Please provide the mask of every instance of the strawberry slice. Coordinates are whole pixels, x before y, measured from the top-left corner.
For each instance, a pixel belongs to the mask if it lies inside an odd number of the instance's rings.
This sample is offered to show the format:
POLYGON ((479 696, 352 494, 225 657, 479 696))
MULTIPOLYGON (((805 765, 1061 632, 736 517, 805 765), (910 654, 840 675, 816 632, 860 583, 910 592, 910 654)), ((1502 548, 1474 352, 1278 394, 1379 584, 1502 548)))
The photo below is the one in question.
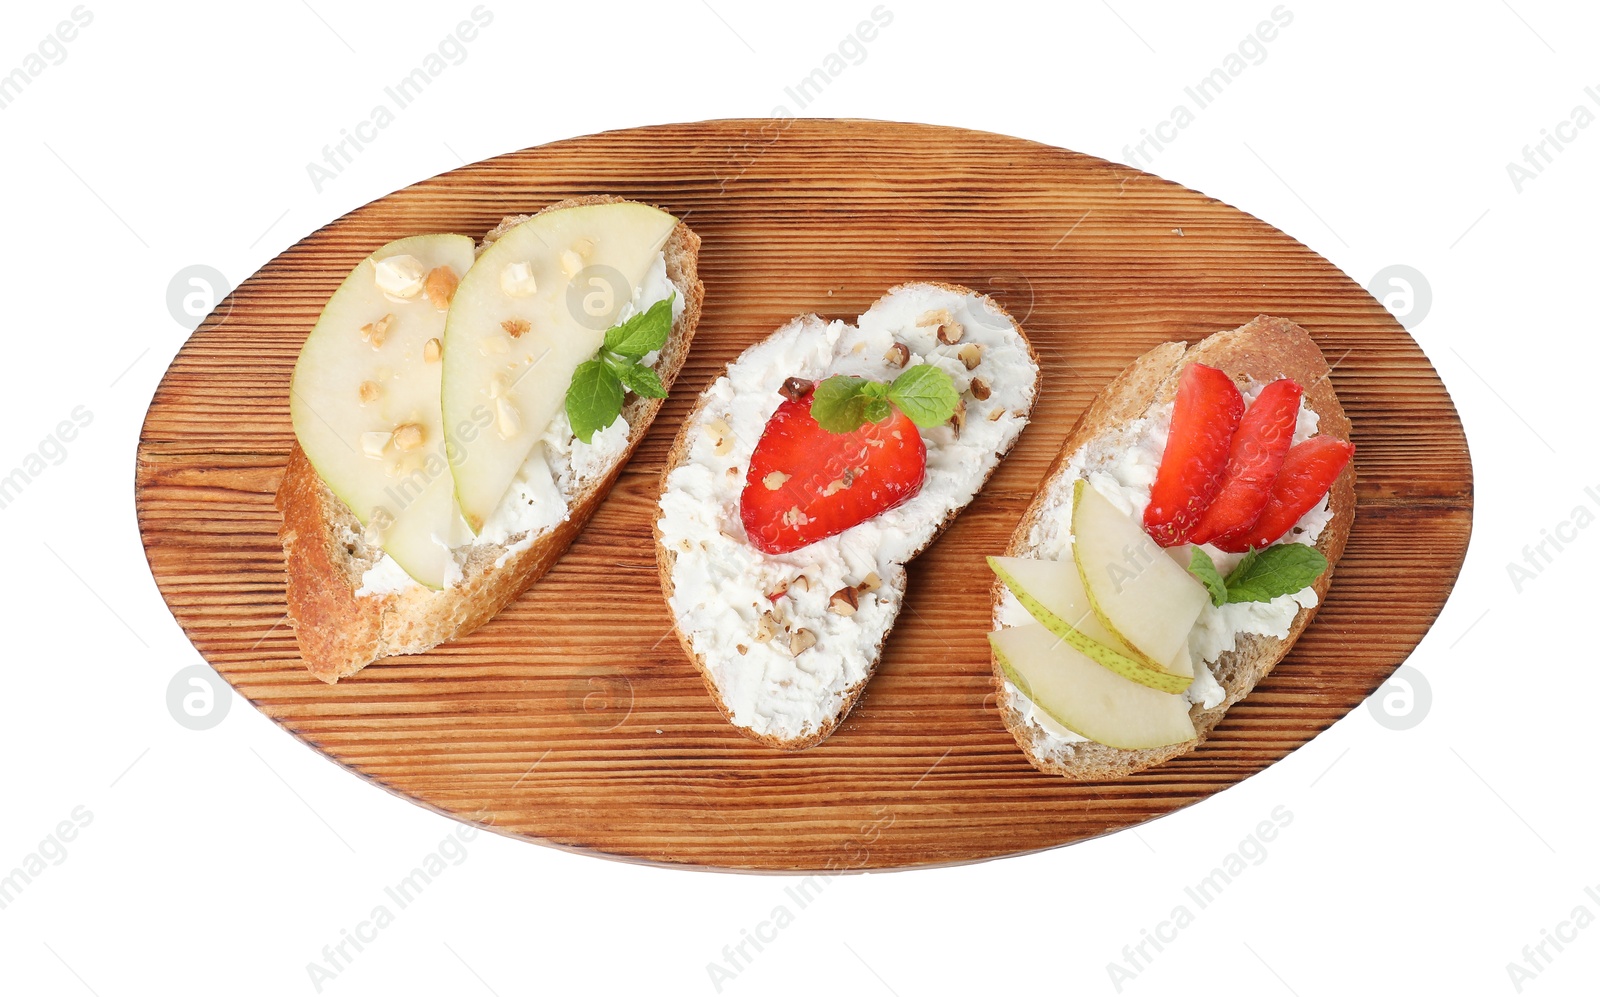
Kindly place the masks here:
POLYGON ((810 413, 814 385, 786 385, 786 398, 771 416, 752 455, 739 511, 750 543, 767 554, 787 553, 834 535, 908 501, 920 491, 926 476, 926 448, 916 424, 896 407, 883 422, 867 422, 852 432, 834 433, 820 427, 810 413))
POLYGON ((1228 464, 1231 442, 1245 408, 1242 396, 1232 380, 1224 371, 1194 362, 1181 373, 1167 442, 1144 516, 1145 531, 1163 548, 1185 543, 1221 487, 1228 464))
POLYGON ((1293 441, 1303 390, 1294 380, 1282 378, 1265 386, 1243 414, 1231 443, 1227 467, 1221 488, 1188 538, 1189 543, 1204 544, 1216 537, 1245 529, 1256 521, 1266 506, 1274 482, 1293 441))
POLYGON ((1285 457, 1261 515, 1251 526, 1213 539, 1211 543, 1222 551, 1241 553, 1252 547, 1265 548, 1281 538, 1311 509, 1318 504, 1351 459, 1355 450, 1354 444, 1326 435, 1318 435, 1291 447, 1285 457))

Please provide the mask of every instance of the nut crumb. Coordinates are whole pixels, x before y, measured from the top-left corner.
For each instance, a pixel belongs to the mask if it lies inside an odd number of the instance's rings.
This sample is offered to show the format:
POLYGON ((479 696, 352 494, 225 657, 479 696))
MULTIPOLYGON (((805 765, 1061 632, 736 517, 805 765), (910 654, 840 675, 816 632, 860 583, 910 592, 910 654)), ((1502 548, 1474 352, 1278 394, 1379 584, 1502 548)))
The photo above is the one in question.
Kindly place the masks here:
POLYGON ((796 656, 816 645, 818 637, 809 630, 802 628, 796 630, 790 635, 789 648, 791 655, 796 656))
POLYGON ((436 338, 430 338, 425 343, 423 347, 423 356, 425 361, 430 363, 437 362, 442 358, 442 344, 440 340, 436 338))
POLYGON ((459 277, 452 268, 447 265, 435 268, 428 273, 424 285, 425 292, 430 302, 438 309, 442 310, 448 307, 459 284, 459 277))
POLYGON ((736 644, 736 649, 740 655, 747 655, 749 648, 744 644, 736 644))
POLYGON ((784 381, 779 390, 780 395, 790 401, 799 401, 813 386, 813 382, 797 377, 789 377, 784 381))
POLYGON ((358 389, 359 398, 364 403, 369 403, 377 400, 380 394, 380 387, 374 382, 369 380, 361 382, 358 389))
POLYGON ((418 448, 422 445, 424 436, 422 427, 415 423, 405 423, 396 427, 392 436, 393 443, 400 451, 409 452, 418 448))
POLYGON ((754 633, 754 639, 759 643, 769 643, 781 629, 781 625, 777 617, 770 611, 765 611, 758 621, 754 633))
POLYGON ((854 587, 845 586, 832 594, 829 603, 829 610, 839 615, 848 617, 855 615, 859 607, 859 599, 857 591, 854 587))
POLYGON ((964 428, 966 417, 966 404, 965 399, 961 399, 957 404, 954 412, 949 421, 949 425, 954 429, 958 436, 964 428))
POLYGON ((997 407, 988 415, 988 420, 992 422, 999 421, 1005 414, 1006 409, 997 407))
POLYGON ((810 579, 804 574, 799 574, 790 585, 802 591, 810 591, 810 579))
POLYGON ((782 521, 784 525, 794 527, 802 526, 806 524, 811 520, 800 510, 798 506, 793 506, 783 514, 782 521))
POLYGON ((984 379, 974 377, 969 384, 969 389, 974 399, 981 401, 986 400, 991 396, 992 390, 988 382, 984 379))
POLYGON ((883 356, 885 361, 896 367, 904 367, 910 360, 910 350, 906 345, 897 341, 892 344, 883 356))
POLYGON ((874 591, 881 586, 881 580, 876 572, 870 572, 856 587, 859 592, 867 592, 874 591))
POLYGON ((389 330, 392 326, 394 321, 394 315, 390 313, 375 321, 362 326, 360 332, 362 340, 368 343, 375 349, 379 348, 383 345, 389 330))
POLYGON ((519 338, 530 330, 531 326, 527 320, 516 318, 513 318, 502 321, 501 325, 502 329, 510 336, 514 339, 519 338))
POLYGON ((764 487, 769 490, 777 490, 792 477, 780 471, 773 471, 764 476, 762 482, 764 487))
POLYGON ((981 344, 969 343, 960 348, 957 355, 967 370, 974 370, 981 362, 983 348, 981 344))

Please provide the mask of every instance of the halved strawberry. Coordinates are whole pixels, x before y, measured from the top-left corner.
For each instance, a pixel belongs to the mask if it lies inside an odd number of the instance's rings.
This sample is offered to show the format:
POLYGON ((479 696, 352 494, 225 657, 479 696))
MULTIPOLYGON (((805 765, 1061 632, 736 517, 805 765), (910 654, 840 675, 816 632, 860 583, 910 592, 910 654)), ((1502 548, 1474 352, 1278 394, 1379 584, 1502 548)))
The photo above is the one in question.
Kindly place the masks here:
POLYGON ((741 502, 741 518, 751 544, 767 554, 783 554, 834 535, 901 504, 918 494, 926 476, 926 448, 916 424, 897 408, 883 422, 867 422, 852 432, 834 433, 820 427, 810 414, 814 385, 808 385, 781 403, 769 420, 751 458, 741 502))
POLYGON ((1214 538, 1244 529, 1256 521, 1266 506, 1276 477, 1293 441, 1303 390, 1299 384, 1287 377, 1266 384, 1244 413, 1231 443, 1227 467, 1221 487, 1188 539, 1193 544, 1204 544, 1214 538))
POLYGON ((1168 438, 1144 517, 1145 530, 1163 548, 1186 542, 1220 488, 1228 462, 1230 445, 1244 410, 1243 398, 1233 381, 1224 371, 1194 362, 1181 373, 1168 438))
POLYGON ((1286 455, 1260 517, 1250 526, 1209 541, 1218 549, 1235 553, 1268 546, 1284 536, 1301 518, 1323 498, 1353 455, 1355 448, 1353 444, 1327 435, 1318 435, 1293 446, 1286 455))

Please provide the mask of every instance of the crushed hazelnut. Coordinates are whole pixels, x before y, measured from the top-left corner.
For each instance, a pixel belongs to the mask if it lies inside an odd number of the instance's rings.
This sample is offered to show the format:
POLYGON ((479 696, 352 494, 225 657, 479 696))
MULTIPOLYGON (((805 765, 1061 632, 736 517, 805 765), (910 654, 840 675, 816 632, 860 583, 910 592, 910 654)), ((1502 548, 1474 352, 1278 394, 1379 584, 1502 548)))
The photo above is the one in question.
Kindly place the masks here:
POLYGON ((729 425, 724 419, 718 418, 708 424, 707 428, 712 435, 714 443, 714 453, 719 456, 725 455, 733 449, 733 434, 729 425))
POLYGON ((380 387, 374 382, 369 380, 361 382, 358 389, 359 398, 364 403, 368 403, 376 401, 380 394, 380 387))
POLYGON ((780 471, 773 471, 764 476, 762 482, 764 487, 769 490, 777 490, 792 477, 780 471))
POLYGON ((881 580, 876 572, 870 572, 856 587, 859 592, 866 592, 875 591, 881 584, 881 580))
POLYGON ((459 284, 459 277, 452 268, 447 265, 435 268, 428 273, 424 285, 426 295, 435 308, 442 310, 448 307, 459 284))
POLYGON ((817 636, 809 630, 802 628, 796 630, 790 635, 789 648, 791 655, 797 656, 817 644, 817 636))
POLYGON ((763 613, 756 626, 754 633, 754 639, 759 643, 766 643, 771 641, 782 627, 778 619, 770 610, 763 613))
POLYGON ((406 423, 398 426, 394 430, 392 439, 396 447, 403 452, 414 451, 422 445, 424 436, 422 427, 415 423, 406 423))
POLYGON ((810 581, 807 575, 799 574, 791 584, 791 587, 797 588, 802 591, 809 591, 810 587, 810 581))
POLYGON ((992 422, 1001 420, 1005 413, 1005 409, 998 407, 992 411, 988 417, 988 420, 992 422))
POLYGON ((764 594, 768 599, 773 601, 784 596, 787 592, 790 586, 789 582, 785 580, 781 580, 776 583, 768 587, 764 590, 764 594))
POLYGON ((967 370, 973 370, 980 364, 983 349, 980 343, 968 343, 960 348, 957 355, 967 370))
POLYGON ((992 390, 988 382, 984 379, 974 377, 969 384, 969 390, 974 399, 981 401, 986 400, 991 396, 992 390))
POLYGON ((939 342, 948 345, 954 344, 960 341, 964 333, 964 327, 958 322, 952 320, 939 326, 936 336, 939 342))
POLYGON ((736 644, 736 649, 740 655, 746 655, 749 649, 745 644, 736 644))
POLYGON ((423 347, 423 356, 425 361, 430 363, 437 362, 441 359, 442 353, 442 344, 440 340, 436 338, 430 338, 425 343, 423 347))
POLYGON ((514 339, 519 338, 530 330, 531 326, 527 320, 516 318, 513 318, 502 321, 501 325, 502 329, 510 336, 514 339))
POLYGON ((885 361, 896 367, 904 367, 910 361, 910 350, 904 343, 894 342, 884 354, 885 361))
POLYGON ((392 312, 373 322, 362 326, 360 332, 362 340, 372 345, 374 349, 380 348, 386 339, 387 333, 395 321, 392 312))
POLYGON ((966 406, 965 399, 959 400, 954 412, 949 421, 949 425, 953 428, 958 435, 964 428, 966 417, 966 406))
POLYGON ((793 506, 783 514, 782 519, 783 524, 788 526, 795 527, 804 525, 810 521, 808 517, 800 510, 798 506, 793 506))
POLYGON ((779 390, 780 395, 790 401, 799 401, 809 391, 813 388, 814 382, 798 377, 789 377, 784 381, 779 390))
POLYGON ((829 610, 841 616, 853 616, 859 607, 859 597, 855 588, 847 586, 833 593, 829 602, 829 610))

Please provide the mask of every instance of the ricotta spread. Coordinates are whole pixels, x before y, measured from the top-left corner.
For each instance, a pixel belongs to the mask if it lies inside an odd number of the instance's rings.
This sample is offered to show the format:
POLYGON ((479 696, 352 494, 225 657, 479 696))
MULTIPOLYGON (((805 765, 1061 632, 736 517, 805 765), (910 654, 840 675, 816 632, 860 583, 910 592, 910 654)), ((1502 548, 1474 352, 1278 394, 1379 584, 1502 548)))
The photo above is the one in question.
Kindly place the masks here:
MULTIPOLYGON (((1053 560, 1071 557, 1072 484, 1081 477, 1133 519, 1142 519, 1166 444, 1173 408, 1170 402, 1155 407, 1144 417, 1127 423, 1087 443, 1069 459, 1066 469, 1048 485, 1042 512, 1029 534, 1027 556, 1053 560)), ((1236 648, 1238 635, 1249 632, 1284 639, 1300 609, 1317 605, 1316 591, 1309 587, 1265 602, 1231 603, 1218 608, 1207 601, 1188 640, 1196 679, 1182 695, 1190 702, 1208 710, 1222 703, 1227 695, 1210 668, 1223 654, 1236 648)), ((1070 756, 1072 744, 1088 740, 1055 721, 1007 681, 1004 689, 1021 716, 1045 735, 1039 744, 1046 755, 1070 756)), ((1305 515, 1281 542, 1296 542, 1313 546, 1332 516, 1327 497, 1305 515)), ((1033 619, 1011 592, 1005 591, 994 618, 998 627, 1022 625, 1033 619)), ((1319 416, 1302 401, 1293 441, 1297 443, 1317 434, 1319 416)), ((1226 553, 1208 544, 1202 546, 1225 576, 1243 555, 1226 553)), ((1251 382, 1241 390, 1247 403, 1252 402, 1266 384, 1251 382)), ((1167 552, 1186 568, 1189 545, 1180 545, 1167 552)))
POLYGON ((659 542, 675 553, 669 606, 736 726, 789 741, 812 735, 835 722, 847 697, 867 678, 901 605, 906 585, 905 563, 922 550, 945 521, 968 504, 1025 425, 1035 396, 1037 367, 1011 320, 985 297, 918 283, 891 290, 852 325, 811 315, 797 318, 746 350, 706 391, 687 428, 687 457, 668 477, 660 503, 659 542), (782 400, 779 389, 789 377, 819 380, 839 373, 889 381, 902 369, 885 358, 897 341, 910 352, 906 365, 932 363, 948 373, 965 398, 965 426, 958 432, 948 425, 922 430, 927 456, 926 482, 914 498, 861 524, 788 554, 767 555, 747 542, 739 511, 749 461, 770 417, 782 400), (918 325, 919 318, 943 308, 964 328, 959 343, 939 343, 935 325, 918 325), (860 606, 848 617, 828 610, 832 594, 856 586, 860 606), (792 655, 787 632, 809 630, 816 643, 792 655), (957 354, 975 343, 981 352, 977 368, 969 370, 957 354), (780 625, 767 640, 759 630, 767 611, 780 625), (980 401, 967 390, 981 376, 991 393, 980 401))
MULTIPOLYGON (((457 534, 440 540, 455 554, 456 571, 447 580, 447 587, 459 582, 463 565, 474 546, 499 545, 505 548, 494 564, 496 568, 568 519, 572 499, 610 470, 626 449, 631 427, 621 415, 586 444, 575 437, 563 407, 534 446, 506 494, 475 538, 458 515, 457 534)), ((672 313, 675 324, 686 306, 683 293, 667 277, 664 253, 658 254, 629 302, 617 313, 619 323, 673 294, 672 313)), ((418 585, 386 552, 363 574, 357 597, 380 596, 401 592, 418 585)), ((652 367, 660 356, 652 353, 643 360, 652 367)))

